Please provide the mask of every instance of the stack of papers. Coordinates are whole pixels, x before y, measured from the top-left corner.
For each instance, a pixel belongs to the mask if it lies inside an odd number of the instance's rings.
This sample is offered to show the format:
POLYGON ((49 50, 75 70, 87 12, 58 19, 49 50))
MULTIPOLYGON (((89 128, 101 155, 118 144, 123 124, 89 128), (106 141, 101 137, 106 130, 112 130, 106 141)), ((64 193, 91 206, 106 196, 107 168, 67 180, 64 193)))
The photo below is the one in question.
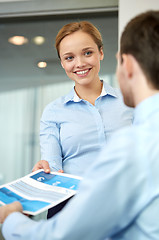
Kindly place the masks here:
POLYGON ((80 177, 64 173, 52 172, 48 174, 41 170, 32 173, 14 181, 0 186, 0 204, 5 205, 13 202, 18 201, 22 204, 23 208, 23 212, 30 215, 36 215, 50 208, 55 206, 76 194, 77 190, 78 190, 79 184, 82 178, 80 177))

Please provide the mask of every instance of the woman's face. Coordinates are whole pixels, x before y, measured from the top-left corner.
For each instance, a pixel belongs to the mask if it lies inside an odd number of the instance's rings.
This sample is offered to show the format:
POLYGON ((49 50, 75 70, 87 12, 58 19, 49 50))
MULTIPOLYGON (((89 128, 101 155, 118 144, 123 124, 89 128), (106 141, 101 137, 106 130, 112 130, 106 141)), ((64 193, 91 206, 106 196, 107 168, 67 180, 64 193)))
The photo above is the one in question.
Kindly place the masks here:
POLYGON ((74 81, 75 81, 75 85, 87 85, 91 84, 95 81, 99 80, 99 76, 98 75, 100 68, 100 60, 103 60, 104 55, 102 49, 99 51, 98 47, 90 35, 86 33, 81 31, 77 31, 77 32, 71 34, 67 36, 61 41, 59 49, 59 52, 61 60, 61 64, 65 71, 68 77, 74 81))

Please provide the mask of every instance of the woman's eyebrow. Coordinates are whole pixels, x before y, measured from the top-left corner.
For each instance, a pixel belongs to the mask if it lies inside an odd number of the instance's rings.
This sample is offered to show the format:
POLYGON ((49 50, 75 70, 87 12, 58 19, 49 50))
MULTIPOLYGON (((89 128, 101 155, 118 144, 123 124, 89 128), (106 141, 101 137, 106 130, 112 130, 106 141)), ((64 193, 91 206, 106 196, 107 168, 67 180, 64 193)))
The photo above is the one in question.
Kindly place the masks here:
POLYGON ((90 50, 94 48, 91 47, 85 47, 87 48, 83 48, 82 51, 90 50))
POLYGON ((67 52, 62 55, 63 56, 74 54, 71 52, 67 52))

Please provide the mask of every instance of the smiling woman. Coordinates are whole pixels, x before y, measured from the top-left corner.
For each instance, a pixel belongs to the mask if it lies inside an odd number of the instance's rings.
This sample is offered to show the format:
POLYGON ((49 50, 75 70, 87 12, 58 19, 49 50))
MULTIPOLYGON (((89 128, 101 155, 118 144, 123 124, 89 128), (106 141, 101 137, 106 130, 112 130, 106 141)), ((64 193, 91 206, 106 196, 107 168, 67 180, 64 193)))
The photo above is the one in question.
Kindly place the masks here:
POLYGON ((77 31, 67 36, 60 42, 59 49, 59 55, 61 60, 61 64, 65 71, 68 77, 75 82, 75 90, 77 95, 82 99, 86 100, 95 106, 95 101, 101 92, 102 87, 102 83, 99 78, 100 62, 103 58, 104 54, 101 46, 100 51, 97 45, 89 34, 82 31, 77 31))
MULTIPOLYGON (((97 156, 105 143, 113 131, 125 125, 131 124, 132 120, 132 110, 128 109, 124 104, 119 90, 111 87, 99 77, 100 63, 104 58, 102 38, 100 33, 96 27, 91 23, 86 20, 81 22, 74 22, 66 25, 58 32, 56 39, 56 48, 61 64, 69 78, 75 82, 74 87, 70 93, 57 99, 49 104, 44 111, 41 120, 40 132, 41 154, 41 160, 34 166, 33 171, 42 168, 55 170, 82 176, 88 167, 95 161, 97 161, 97 156)), ((50 210, 48 217, 54 215, 59 209, 50 210)))
MULTIPOLYGON (((36 162, 40 159, 39 134, 39 124, 41 113, 46 105, 50 102, 69 92, 74 85, 74 81, 69 80, 63 69, 60 65, 60 62, 56 54, 56 50, 53 45, 53 42, 59 29, 64 25, 70 22, 75 22, 78 20, 86 20, 90 21, 98 27, 102 34, 105 51, 104 59, 101 61, 100 78, 107 82, 112 86, 116 86, 115 69, 116 62, 114 56, 117 50, 118 24, 118 13, 117 8, 113 9, 107 9, 103 7, 107 5, 108 1, 68 1, 66 5, 64 0, 59 1, 56 5, 52 1, 46 0, 44 4, 39 6, 38 2, 32 5, 30 1, 25 1, 24 5, 17 1, 12 1, 11 5, 4 0, 0 5, 0 17, 1 21, 0 26, 0 74, 0 144, 1 184, 9 182, 25 175, 29 173, 36 162), (8 42, 8 39, 13 36, 23 36, 27 38, 28 42, 22 45, 14 45, 8 42), (68 14, 69 10, 64 12, 59 16, 56 11, 50 13, 50 4, 55 8, 62 8, 73 9, 74 13, 68 14), (28 5, 36 10, 30 12, 31 16, 26 14, 28 5), (47 62, 41 66, 48 65, 44 68, 40 68, 36 65, 40 62, 47 62), (42 17, 37 16, 37 10, 41 8, 42 17), (79 4, 82 8, 76 12, 74 11, 79 4), (44 17, 44 8, 49 10, 44 17), (89 9, 81 5, 90 5, 89 9), (96 10, 95 5, 101 8, 96 10), (19 12, 19 17, 14 15, 19 12), (6 16, 4 9, 6 5, 6 16), (39 44, 35 43, 36 38, 39 44), (44 42, 41 37, 45 37, 44 42), (23 14, 21 11, 23 7, 23 14), (62 6, 61 1, 64 3, 62 6)), ((86 114, 82 120, 75 119, 72 129, 62 126, 60 133, 63 137, 60 141, 62 146, 61 151, 62 155, 68 147, 67 155, 71 154, 71 145, 76 151, 78 139, 91 144, 91 136, 83 134, 78 135, 85 124, 86 114), (82 124, 77 124, 80 120, 82 124), (70 138, 70 145, 68 141, 70 138)), ((104 131, 109 135, 111 127, 110 125, 114 126, 115 118, 113 118, 104 131)), ((88 117, 90 128, 94 123, 94 117, 88 117)), ((76 105, 74 105, 75 110, 70 111, 70 117, 74 114, 78 117, 76 113, 76 105)), ((77 164, 76 168, 83 168, 78 162, 79 154, 77 160, 73 165, 77 164)), ((90 50, 84 49, 86 55, 92 54, 90 50)), ((110 6, 116 1, 110 0, 110 6)), ((86 125, 85 131, 90 132, 86 125)), ((87 111, 81 105, 82 111, 87 111)), ((92 108, 88 108, 88 113, 91 109, 92 108)), ((105 119, 107 113, 105 111, 105 119)), ((97 140, 98 135, 95 134, 97 140)), ((109 113, 111 115, 111 108, 109 113)))

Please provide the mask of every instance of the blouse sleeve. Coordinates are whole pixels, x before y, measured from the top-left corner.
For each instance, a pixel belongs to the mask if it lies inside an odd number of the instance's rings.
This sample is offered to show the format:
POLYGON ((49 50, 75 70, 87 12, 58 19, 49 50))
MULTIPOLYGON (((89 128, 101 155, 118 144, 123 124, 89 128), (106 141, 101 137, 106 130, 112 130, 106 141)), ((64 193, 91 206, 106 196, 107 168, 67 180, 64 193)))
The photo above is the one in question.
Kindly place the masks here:
POLYGON ((56 122, 55 117, 56 112, 52 109, 48 107, 47 106, 42 115, 42 117, 40 123, 40 139, 41 155, 41 159, 44 160, 48 161, 51 168, 58 171, 58 170, 62 169, 62 155, 60 141, 60 124, 56 122))

